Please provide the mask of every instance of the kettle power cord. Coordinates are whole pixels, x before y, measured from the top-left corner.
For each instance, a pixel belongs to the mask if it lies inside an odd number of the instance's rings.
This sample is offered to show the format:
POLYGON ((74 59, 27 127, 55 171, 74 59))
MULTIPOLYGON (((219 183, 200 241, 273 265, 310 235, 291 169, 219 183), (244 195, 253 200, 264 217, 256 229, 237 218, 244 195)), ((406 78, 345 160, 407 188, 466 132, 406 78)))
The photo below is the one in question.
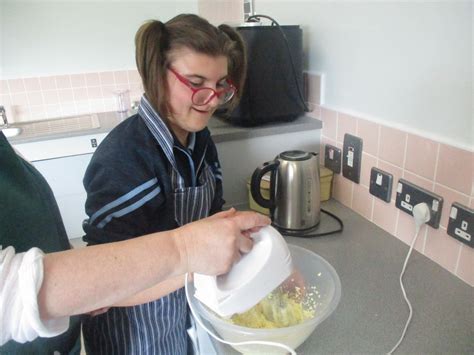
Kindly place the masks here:
POLYGON ((197 323, 213 338, 218 341, 225 344, 233 346, 250 345, 264 345, 278 347, 284 349, 292 355, 297 355, 295 351, 290 347, 284 344, 275 342, 265 341, 254 341, 234 342, 230 342, 222 339, 209 330, 203 323, 201 319, 190 300, 188 285, 188 273, 186 273, 185 278, 185 293, 188 304, 192 314, 197 323))
POLYGON ((398 348, 405 336, 408 327, 411 321, 413 313, 413 309, 411 304, 407 296, 404 286, 403 282, 403 278, 409 258, 412 252, 418 236, 422 225, 429 221, 431 217, 429 208, 426 203, 418 203, 413 209, 413 216, 415 220, 415 234, 404 262, 401 273, 399 279, 402 292, 409 309, 409 315, 404 328, 400 337, 398 341, 392 349, 387 353, 390 355, 398 348))

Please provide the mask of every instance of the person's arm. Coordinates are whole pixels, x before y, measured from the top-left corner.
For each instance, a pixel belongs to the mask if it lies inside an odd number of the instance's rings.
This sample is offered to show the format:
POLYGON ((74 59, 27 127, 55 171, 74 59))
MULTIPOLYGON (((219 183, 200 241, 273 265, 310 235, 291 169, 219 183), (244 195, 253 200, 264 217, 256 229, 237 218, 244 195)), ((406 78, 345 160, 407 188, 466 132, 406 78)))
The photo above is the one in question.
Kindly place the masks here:
POLYGON ((175 277, 168 279, 155 285, 150 288, 140 292, 126 299, 113 304, 113 307, 126 307, 133 306, 150 302, 156 300, 165 296, 183 287, 184 285, 185 277, 184 275, 180 275, 175 277))
POLYGON ((256 227, 267 225, 270 221, 267 217, 251 212, 238 212, 229 217, 226 211, 212 217, 188 224, 175 230, 153 234, 135 239, 45 255, 43 260, 44 270, 44 279, 38 295, 39 311, 42 319, 46 319, 84 313, 112 305, 154 285, 168 278, 177 276, 189 272, 217 275, 227 272, 235 261, 239 259, 242 252, 247 252, 251 249, 252 241, 242 233, 256 227))

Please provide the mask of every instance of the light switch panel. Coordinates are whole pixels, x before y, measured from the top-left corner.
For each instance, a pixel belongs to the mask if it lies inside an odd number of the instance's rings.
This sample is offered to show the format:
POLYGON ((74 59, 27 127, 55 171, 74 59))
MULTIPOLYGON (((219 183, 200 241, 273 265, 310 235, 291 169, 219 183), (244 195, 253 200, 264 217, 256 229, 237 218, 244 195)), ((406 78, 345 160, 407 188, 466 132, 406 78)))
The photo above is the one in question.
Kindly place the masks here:
POLYGON ((343 164, 342 166, 343 176, 350 180, 354 181, 356 183, 360 183, 360 175, 362 152, 362 146, 363 142, 361 138, 346 133, 344 136, 343 155, 343 164))
POLYGON ((385 201, 386 202, 390 202, 392 193, 393 175, 374 167, 371 170, 369 192, 373 195, 385 201))
POLYGON ((341 170, 341 149, 336 147, 329 144, 326 144, 325 149, 325 155, 324 166, 329 169, 331 170, 335 173, 340 174, 341 170))

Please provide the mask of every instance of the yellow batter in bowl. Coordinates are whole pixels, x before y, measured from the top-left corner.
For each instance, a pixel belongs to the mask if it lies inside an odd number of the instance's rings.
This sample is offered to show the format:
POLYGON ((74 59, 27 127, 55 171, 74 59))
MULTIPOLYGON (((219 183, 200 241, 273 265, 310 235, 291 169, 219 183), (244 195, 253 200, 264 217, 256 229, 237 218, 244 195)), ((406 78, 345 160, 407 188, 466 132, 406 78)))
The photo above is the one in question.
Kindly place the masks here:
POLYGON ((231 319, 232 323, 240 326, 252 328, 281 328, 295 325, 314 317, 314 310, 305 306, 305 302, 302 301, 302 297, 299 297, 293 293, 284 292, 279 288, 268 295, 255 306, 249 310, 243 313, 234 315, 231 319))

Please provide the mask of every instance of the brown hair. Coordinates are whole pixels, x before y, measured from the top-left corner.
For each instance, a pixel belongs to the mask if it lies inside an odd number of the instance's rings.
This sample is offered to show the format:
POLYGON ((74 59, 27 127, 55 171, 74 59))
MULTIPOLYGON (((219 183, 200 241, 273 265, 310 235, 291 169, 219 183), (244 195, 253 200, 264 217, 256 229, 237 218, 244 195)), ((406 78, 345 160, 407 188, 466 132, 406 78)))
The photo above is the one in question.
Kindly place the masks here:
POLYGON ((168 91, 166 81, 167 68, 171 60, 170 56, 175 50, 185 47, 195 51, 195 52, 212 56, 225 56, 228 60, 228 76, 237 88, 237 93, 227 106, 230 110, 237 105, 242 93, 246 72, 246 56, 244 42, 238 33, 228 25, 213 26, 206 20, 194 14, 182 14, 173 18, 164 24, 156 20, 147 21, 139 29, 135 37, 137 67, 141 77, 145 93, 148 99, 165 121, 169 111, 167 104, 168 91))

